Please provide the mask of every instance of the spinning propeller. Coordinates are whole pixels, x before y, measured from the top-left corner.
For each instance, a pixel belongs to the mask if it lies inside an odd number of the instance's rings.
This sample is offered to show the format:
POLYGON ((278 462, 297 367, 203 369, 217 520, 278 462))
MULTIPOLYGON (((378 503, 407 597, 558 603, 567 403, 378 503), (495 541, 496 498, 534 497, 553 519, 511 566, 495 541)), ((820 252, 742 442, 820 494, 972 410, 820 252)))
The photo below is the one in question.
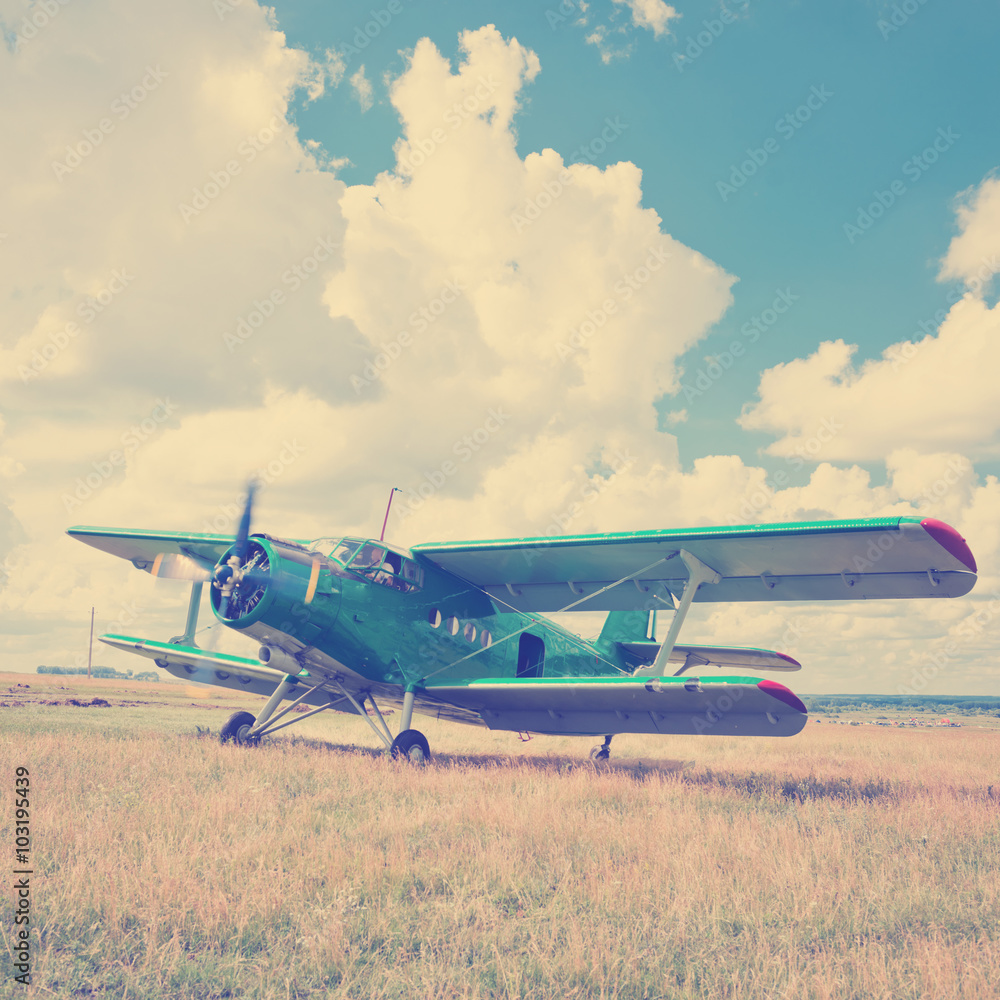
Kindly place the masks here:
MULTIPOLYGON (((211 583, 220 593, 218 613, 221 618, 228 619, 238 618, 247 613, 259 602, 270 579, 270 562, 268 551, 255 540, 249 537, 254 497, 258 487, 254 480, 248 484, 246 500, 241 516, 233 546, 227 559, 211 566, 206 562, 181 553, 159 553, 150 568, 151 575, 163 579, 181 579, 194 582, 211 583)), ((317 554, 314 558, 310 583, 302 603, 311 604, 315 591, 315 578, 319 575, 320 558, 317 554)))

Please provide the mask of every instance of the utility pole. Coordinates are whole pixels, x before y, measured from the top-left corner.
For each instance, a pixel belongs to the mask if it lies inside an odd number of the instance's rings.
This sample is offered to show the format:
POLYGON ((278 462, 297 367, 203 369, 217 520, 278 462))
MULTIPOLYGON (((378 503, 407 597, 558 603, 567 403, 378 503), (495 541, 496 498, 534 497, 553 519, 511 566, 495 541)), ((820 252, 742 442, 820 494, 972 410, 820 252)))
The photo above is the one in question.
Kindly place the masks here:
POLYGON ((90 635, 90 639, 88 653, 88 680, 91 680, 92 655, 93 643, 94 623, 95 609, 92 605, 91 614, 90 635))

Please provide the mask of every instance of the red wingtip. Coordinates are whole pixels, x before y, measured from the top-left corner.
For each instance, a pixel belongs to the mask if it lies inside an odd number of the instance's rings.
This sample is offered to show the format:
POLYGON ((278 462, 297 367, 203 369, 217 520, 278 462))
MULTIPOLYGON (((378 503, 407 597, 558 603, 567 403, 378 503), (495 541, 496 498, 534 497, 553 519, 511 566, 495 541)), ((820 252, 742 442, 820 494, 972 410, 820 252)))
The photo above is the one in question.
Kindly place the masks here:
POLYGON ((757 687, 772 697, 786 704, 796 711, 804 715, 808 714, 806 706, 790 689, 777 682, 765 679, 758 682, 757 687))
POLYGON ((953 527, 942 521, 932 518, 926 518, 922 520, 921 525, 930 536, 950 554, 960 561, 973 572, 977 572, 977 567, 975 559, 966 541, 953 527))
POLYGON ((798 668, 801 668, 801 663, 789 655, 778 652, 777 656, 783 660, 793 665, 798 668))

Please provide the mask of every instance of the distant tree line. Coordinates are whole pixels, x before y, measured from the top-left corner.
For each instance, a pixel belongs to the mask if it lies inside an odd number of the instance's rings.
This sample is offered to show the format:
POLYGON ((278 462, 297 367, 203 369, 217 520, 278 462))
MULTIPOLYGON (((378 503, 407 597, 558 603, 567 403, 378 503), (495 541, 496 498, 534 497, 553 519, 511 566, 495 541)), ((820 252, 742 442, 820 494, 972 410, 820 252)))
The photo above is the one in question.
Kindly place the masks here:
POLYGON ((967 715, 987 713, 1000 713, 1000 696, 899 695, 836 695, 804 696, 803 700, 811 713, 834 713, 847 709, 875 710, 880 709, 891 709, 942 714, 958 714, 967 715))
MULTIPOLYGON (((135 673, 131 670, 124 672, 109 667, 95 666, 90 671, 92 677, 103 679, 112 679, 146 681, 158 682, 159 678, 157 672, 150 671, 135 673)), ((42 674, 67 675, 84 675, 88 673, 87 668, 38 665, 35 673, 42 674)))

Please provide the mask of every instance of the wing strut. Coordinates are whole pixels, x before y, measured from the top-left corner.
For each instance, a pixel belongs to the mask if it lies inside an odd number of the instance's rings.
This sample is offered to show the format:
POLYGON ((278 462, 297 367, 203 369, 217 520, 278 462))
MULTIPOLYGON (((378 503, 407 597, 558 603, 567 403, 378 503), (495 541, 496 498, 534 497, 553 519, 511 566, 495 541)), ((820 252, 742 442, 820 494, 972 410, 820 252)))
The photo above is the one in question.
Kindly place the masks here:
POLYGON ((652 665, 637 670, 634 675, 668 676, 668 663, 679 634, 680 629, 698 589, 703 584, 718 584, 722 578, 721 574, 708 566, 687 550, 681 549, 679 553, 689 572, 689 579, 685 585, 683 594, 673 617, 668 634, 661 646, 652 665))
POLYGON ((711 661, 693 651, 689 651, 686 656, 683 665, 672 676, 681 676, 693 667, 708 665, 711 661))
POLYGON ((203 581, 196 581, 192 583, 184 633, 180 636, 173 637, 169 641, 174 644, 189 646, 197 645, 194 640, 196 631, 203 586, 203 581))
MULTIPOLYGON (((564 613, 570 611, 578 605, 589 601, 628 580, 637 578, 657 566, 670 560, 679 554, 675 551, 638 570, 631 573, 614 582, 603 587, 593 594, 585 596, 559 609, 556 613, 564 613)), ((490 647, 483 647, 427 674, 421 679, 420 684, 439 673, 453 668, 459 664, 483 652, 488 648, 494 648, 499 644, 505 643, 535 625, 537 620, 530 619, 529 624, 508 634, 490 647)), ((514 612, 518 611, 514 606, 491 594, 482 587, 475 583, 471 584, 493 602, 503 604, 514 612)), ((627 673, 616 665, 610 664, 622 673, 627 673)), ((508 588, 515 597, 514 588, 507 584, 508 588)), ((717 582, 719 575, 715 573, 716 579, 711 582, 717 582)), ((695 558, 688 553, 690 559, 695 558)))

